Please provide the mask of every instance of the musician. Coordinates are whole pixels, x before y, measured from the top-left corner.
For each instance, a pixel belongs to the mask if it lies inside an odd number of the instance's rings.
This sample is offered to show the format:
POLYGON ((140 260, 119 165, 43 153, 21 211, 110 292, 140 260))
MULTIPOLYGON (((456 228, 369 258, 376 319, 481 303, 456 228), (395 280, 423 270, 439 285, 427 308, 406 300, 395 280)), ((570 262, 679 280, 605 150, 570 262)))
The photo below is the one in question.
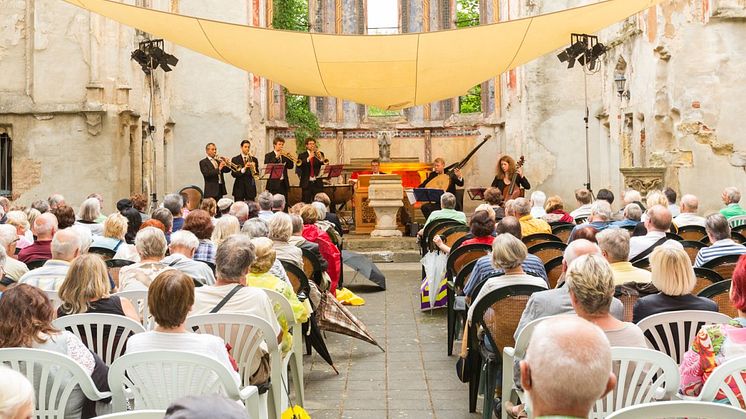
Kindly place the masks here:
POLYGON ((527 178, 523 176, 522 167, 516 168, 516 163, 514 159, 508 155, 504 155, 499 159, 497 167, 497 174, 492 182, 491 186, 499 189, 502 192, 504 201, 524 196, 524 193, 520 190, 530 189, 531 186, 527 178), (508 195, 508 190, 510 187, 514 174, 515 176, 515 184, 512 196, 508 195))
POLYGON ((356 184, 360 175, 375 175, 386 174, 380 171, 380 160, 376 158, 371 160, 370 164, 371 166, 370 170, 357 171, 352 174, 349 180, 349 183, 356 184))
POLYGON ((227 192, 225 185, 224 173, 230 172, 230 168, 226 166, 224 161, 217 160, 217 149, 215 144, 211 142, 206 145, 205 150, 207 157, 203 159, 198 163, 205 182, 204 191, 204 198, 212 198, 217 201, 221 199, 227 192))
POLYGON ((317 150, 316 140, 312 138, 308 138, 305 142, 306 151, 302 153, 298 156, 298 160, 302 162, 301 165, 296 166, 296 172, 300 179, 300 186, 302 190, 302 201, 309 204, 313 202, 313 199, 316 194, 323 191, 323 183, 322 179, 318 179, 323 162, 323 153, 317 156, 317 150))
MULTIPOLYGON (((445 159, 438 157, 433 161, 433 170, 423 182, 419 186, 419 188, 428 188, 434 186, 432 185, 428 186, 428 184, 439 176, 445 174, 445 159)), ((447 174, 448 178, 448 185, 445 191, 456 195, 456 186, 464 186, 464 181, 462 173, 459 168, 455 168, 451 173, 447 174)), ((422 205, 421 210, 426 220, 433 211, 441 209, 440 202, 435 203, 427 203, 422 205)), ((461 202, 457 202, 455 208, 457 211, 461 211, 461 202)))
POLYGON ((278 194, 282 195, 287 199, 289 187, 288 170, 294 167, 294 162, 284 154, 283 156, 284 139, 278 137, 273 140, 273 150, 264 156, 264 164, 284 164, 283 173, 281 179, 271 179, 267 180, 266 189, 273 194, 278 194))
POLYGON ((251 171, 252 166, 258 172, 258 160, 250 154, 250 140, 244 140, 240 143, 241 153, 230 160, 233 164, 241 168, 239 171, 231 171, 231 174, 235 179, 232 192, 235 201, 253 201, 257 195, 256 187, 256 183, 251 171))

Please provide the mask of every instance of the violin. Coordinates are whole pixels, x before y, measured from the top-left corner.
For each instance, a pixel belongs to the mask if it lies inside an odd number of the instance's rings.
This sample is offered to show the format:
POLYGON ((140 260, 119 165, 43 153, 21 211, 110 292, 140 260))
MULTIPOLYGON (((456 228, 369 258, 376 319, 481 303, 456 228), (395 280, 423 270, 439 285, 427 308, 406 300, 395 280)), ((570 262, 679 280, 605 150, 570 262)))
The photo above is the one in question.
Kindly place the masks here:
POLYGON ((516 181, 518 174, 518 169, 522 167, 525 163, 525 159, 522 154, 516 164, 516 169, 512 176, 510 184, 505 186, 502 192, 504 201, 510 200, 525 196, 525 190, 520 187, 516 187, 516 181))

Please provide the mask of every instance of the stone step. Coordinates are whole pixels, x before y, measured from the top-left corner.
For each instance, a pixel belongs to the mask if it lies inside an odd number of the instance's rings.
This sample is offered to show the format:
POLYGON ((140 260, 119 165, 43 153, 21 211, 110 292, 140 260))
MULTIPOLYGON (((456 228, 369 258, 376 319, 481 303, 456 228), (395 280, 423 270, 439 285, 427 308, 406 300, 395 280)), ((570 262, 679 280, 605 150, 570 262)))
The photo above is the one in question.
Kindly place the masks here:
POLYGON ((345 235, 344 240, 343 249, 359 252, 388 251, 398 252, 403 251, 415 251, 418 255, 419 247, 415 237, 376 238, 372 238, 367 235, 345 235))
POLYGON ((367 257, 375 263, 415 263, 420 261, 421 257, 419 251, 407 250, 399 250, 395 251, 385 250, 379 250, 377 251, 363 251, 357 252, 367 257))

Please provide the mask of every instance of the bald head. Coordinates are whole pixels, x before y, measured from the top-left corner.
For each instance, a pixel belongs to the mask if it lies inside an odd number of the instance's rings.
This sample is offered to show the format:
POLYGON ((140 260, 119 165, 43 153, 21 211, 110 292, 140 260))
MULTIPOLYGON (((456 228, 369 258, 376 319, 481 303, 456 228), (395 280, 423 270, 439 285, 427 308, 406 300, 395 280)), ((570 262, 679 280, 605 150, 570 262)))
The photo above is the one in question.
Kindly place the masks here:
POLYGON ((603 255, 598 245, 585 239, 576 239, 569 243, 564 252, 563 257, 563 271, 566 271, 568 266, 576 259, 583 255, 592 254, 603 255))
POLYGON ((681 212, 684 213, 697 213, 698 209, 699 201, 696 196, 691 194, 687 194, 682 197, 680 202, 681 212))
POLYGON ((59 231, 54 235, 51 246, 52 259, 71 261, 80 254, 81 243, 81 239, 79 234, 71 228, 67 228, 59 231))
POLYGON ((46 240, 51 240, 57 230, 58 224, 57 218, 51 213, 45 213, 40 215, 34 220, 34 224, 32 230, 35 236, 37 236, 37 240, 48 241, 46 240))
POLYGON ((666 232, 670 227, 672 220, 672 216, 669 210, 665 207, 661 205, 653 205, 648 211, 648 220, 646 223, 646 227, 648 232, 653 231, 659 231, 666 232))

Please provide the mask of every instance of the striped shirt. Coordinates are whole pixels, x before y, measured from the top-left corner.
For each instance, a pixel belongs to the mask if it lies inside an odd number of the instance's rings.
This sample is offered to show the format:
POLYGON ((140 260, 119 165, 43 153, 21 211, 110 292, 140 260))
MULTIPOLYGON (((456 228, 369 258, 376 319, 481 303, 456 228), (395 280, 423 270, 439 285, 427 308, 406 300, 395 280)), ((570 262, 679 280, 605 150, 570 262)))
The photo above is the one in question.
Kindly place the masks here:
POLYGON ((717 241, 708 247, 700 249, 695 260, 694 267, 699 267, 716 258, 729 255, 740 255, 746 253, 746 246, 739 244, 728 238, 717 241))
MULTIPOLYGON (((481 257, 477 260, 467 283, 464 289, 464 294, 473 298, 476 296, 472 295, 479 285, 485 282, 488 278, 503 272, 503 270, 495 267, 492 263, 492 254, 481 257)), ((542 278, 548 283, 547 275, 543 264, 540 258, 532 254, 528 254, 522 265, 523 271, 530 275, 542 278)))

